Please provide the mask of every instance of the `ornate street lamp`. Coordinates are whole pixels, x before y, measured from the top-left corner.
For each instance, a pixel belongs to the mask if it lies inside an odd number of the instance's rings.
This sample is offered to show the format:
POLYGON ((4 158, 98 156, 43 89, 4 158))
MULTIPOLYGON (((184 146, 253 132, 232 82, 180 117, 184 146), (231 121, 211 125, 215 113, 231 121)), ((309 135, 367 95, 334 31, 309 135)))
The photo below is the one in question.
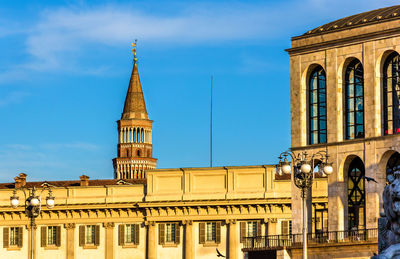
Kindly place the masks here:
POLYGON ((13 194, 10 198, 10 204, 14 209, 18 207, 19 203, 19 198, 17 195, 17 190, 22 190, 24 194, 25 200, 25 215, 30 218, 31 228, 31 259, 34 259, 34 245, 33 247, 34 232, 33 230, 35 226, 35 218, 39 216, 41 211, 41 199, 42 193, 46 190, 48 191, 48 195, 46 198, 46 204, 47 208, 52 209, 56 203, 54 201, 55 199, 50 188, 46 186, 40 192, 39 197, 36 193, 36 188, 34 187, 30 189, 25 187, 16 188, 13 190, 13 194), (27 194, 29 195, 27 198, 27 194))
POLYGON ((322 162, 319 164, 323 174, 329 175, 333 172, 332 163, 328 162, 328 155, 326 151, 320 151, 312 155, 309 160, 307 152, 301 152, 296 155, 296 154, 290 151, 285 151, 280 154, 279 159, 279 163, 276 167, 276 172, 278 175, 289 174, 293 171, 294 175, 293 176, 294 185, 301 190, 302 203, 303 217, 303 226, 302 230, 303 238, 303 259, 307 259, 307 221, 306 198, 308 190, 312 187, 313 180, 315 175, 314 170, 315 164, 315 160, 318 159, 322 162), (292 161, 286 160, 289 155, 292 161))

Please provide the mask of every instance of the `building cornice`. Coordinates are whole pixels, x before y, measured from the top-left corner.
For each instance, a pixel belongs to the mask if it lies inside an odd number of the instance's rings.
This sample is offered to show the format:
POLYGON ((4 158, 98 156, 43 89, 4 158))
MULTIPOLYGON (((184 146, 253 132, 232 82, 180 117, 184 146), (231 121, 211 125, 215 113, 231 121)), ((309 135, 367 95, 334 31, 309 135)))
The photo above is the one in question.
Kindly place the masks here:
POLYGON ((315 52, 331 48, 349 45, 364 43, 369 41, 388 38, 400 35, 400 29, 398 26, 397 28, 387 29, 389 30, 376 31, 360 35, 355 35, 350 37, 342 38, 338 38, 334 40, 321 42, 320 43, 304 45, 304 46, 297 47, 285 49, 289 54, 291 56, 308 53, 315 52))

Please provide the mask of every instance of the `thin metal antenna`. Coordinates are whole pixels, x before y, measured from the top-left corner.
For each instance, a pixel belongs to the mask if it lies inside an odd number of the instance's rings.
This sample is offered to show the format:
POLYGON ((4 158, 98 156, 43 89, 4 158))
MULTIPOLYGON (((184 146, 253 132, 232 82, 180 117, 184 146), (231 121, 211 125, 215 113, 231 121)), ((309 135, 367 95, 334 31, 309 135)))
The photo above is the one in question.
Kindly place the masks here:
POLYGON ((211 76, 211 86, 210 103, 210 167, 213 167, 213 163, 212 165, 213 159, 211 158, 213 158, 212 154, 213 148, 213 139, 212 135, 213 131, 212 125, 213 127, 213 98, 212 100, 213 92, 213 76, 211 76))

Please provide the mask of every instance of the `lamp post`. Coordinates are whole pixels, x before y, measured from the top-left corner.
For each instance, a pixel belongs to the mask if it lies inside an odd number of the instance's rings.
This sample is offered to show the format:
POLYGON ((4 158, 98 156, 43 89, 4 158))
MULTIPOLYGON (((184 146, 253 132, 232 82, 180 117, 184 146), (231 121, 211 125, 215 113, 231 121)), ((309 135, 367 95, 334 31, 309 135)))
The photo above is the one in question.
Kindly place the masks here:
POLYGON ((279 159, 279 163, 277 166, 277 174, 281 175, 286 174, 291 174, 293 166, 293 179, 294 183, 301 191, 302 202, 303 218, 303 226, 302 230, 303 238, 303 259, 307 259, 307 220, 306 199, 307 193, 311 187, 314 179, 314 174, 315 160, 320 158, 321 164, 322 172, 327 175, 331 174, 333 170, 332 163, 328 162, 328 155, 326 151, 320 151, 312 155, 309 160, 307 152, 301 152, 296 154, 290 151, 285 151, 280 154, 279 159), (286 158, 290 155, 291 161, 286 158))
POLYGON ((21 189, 24 194, 25 200, 25 215, 30 219, 31 231, 31 259, 34 259, 34 242, 33 244, 34 235, 35 219, 40 215, 41 209, 41 198, 42 194, 46 189, 48 192, 46 199, 46 204, 47 208, 52 209, 55 203, 54 201, 55 197, 53 196, 52 191, 49 187, 44 187, 41 191, 39 195, 36 194, 36 187, 30 188, 21 187, 13 189, 13 194, 10 198, 10 204, 14 209, 18 207, 19 203, 19 198, 17 195, 17 191, 21 189))

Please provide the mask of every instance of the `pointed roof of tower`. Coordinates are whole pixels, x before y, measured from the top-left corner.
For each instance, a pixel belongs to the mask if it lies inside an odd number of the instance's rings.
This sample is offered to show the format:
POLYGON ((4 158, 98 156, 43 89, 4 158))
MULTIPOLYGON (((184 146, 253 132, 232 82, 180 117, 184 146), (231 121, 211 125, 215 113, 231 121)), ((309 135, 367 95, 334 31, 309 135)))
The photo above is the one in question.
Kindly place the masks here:
POLYGON ((137 64, 136 60, 135 60, 126 97, 123 111, 121 119, 148 119, 148 116, 144 98, 138 71, 137 64))

